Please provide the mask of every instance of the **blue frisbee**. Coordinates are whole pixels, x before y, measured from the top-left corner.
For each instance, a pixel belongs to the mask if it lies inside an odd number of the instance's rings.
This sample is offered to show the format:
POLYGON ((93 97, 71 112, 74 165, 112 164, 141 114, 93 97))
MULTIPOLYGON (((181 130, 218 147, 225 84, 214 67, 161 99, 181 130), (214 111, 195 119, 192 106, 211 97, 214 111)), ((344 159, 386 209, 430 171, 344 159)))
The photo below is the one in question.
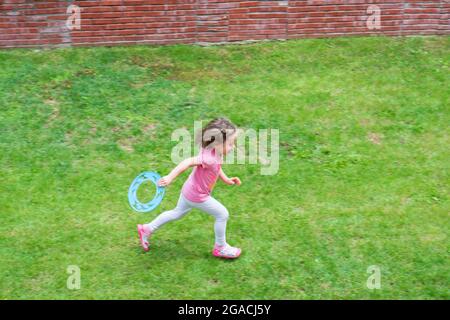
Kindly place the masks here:
POLYGON ((134 179, 129 188, 128 194, 128 198, 130 206, 136 211, 142 213, 151 211, 157 207, 161 202, 164 196, 165 192, 165 188, 157 185, 158 180, 161 178, 159 174, 155 172, 143 172, 134 179), (147 181, 152 181, 156 188, 155 196, 150 202, 144 203, 140 202, 137 198, 137 191, 141 184, 147 181))

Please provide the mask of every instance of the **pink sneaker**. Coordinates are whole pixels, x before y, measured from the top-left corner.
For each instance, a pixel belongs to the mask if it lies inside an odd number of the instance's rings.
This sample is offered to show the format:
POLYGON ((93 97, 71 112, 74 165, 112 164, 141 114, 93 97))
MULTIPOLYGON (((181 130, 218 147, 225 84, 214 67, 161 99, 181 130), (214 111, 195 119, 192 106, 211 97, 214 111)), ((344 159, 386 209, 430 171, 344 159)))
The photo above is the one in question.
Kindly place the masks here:
POLYGON ((141 246, 142 246, 144 251, 149 251, 149 244, 148 239, 151 235, 151 233, 146 233, 145 230, 144 226, 140 224, 138 224, 137 227, 138 233, 140 240, 141 246))
POLYGON ((233 247, 227 244, 224 246, 219 246, 215 244, 212 254, 217 257, 228 259, 234 259, 239 257, 241 253, 241 249, 239 248, 233 247))

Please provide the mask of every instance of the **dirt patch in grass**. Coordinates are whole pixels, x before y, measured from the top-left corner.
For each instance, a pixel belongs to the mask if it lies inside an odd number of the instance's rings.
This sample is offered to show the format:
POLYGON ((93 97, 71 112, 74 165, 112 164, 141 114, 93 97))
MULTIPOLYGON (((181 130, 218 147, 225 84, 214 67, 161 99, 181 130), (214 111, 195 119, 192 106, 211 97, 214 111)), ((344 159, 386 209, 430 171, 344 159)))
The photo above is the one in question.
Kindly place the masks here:
POLYGON ((44 124, 45 128, 46 128, 50 127, 54 121, 55 121, 59 118, 60 114, 60 110, 58 106, 59 105, 58 101, 57 101, 53 99, 48 99, 44 101, 45 104, 52 107, 52 111, 47 120, 45 126, 44 124))
MULTIPOLYGON (((143 68, 148 69, 154 77, 162 75, 169 80, 182 81, 192 81, 208 79, 232 79, 237 75, 249 72, 249 66, 237 66, 226 62, 231 54, 228 50, 222 48, 214 52, 214 54, 224 58, 219 61, 205 61, 203 64, 201 69, 192 66, 179 63, 168 57, 152 57, 135 55, 127 58, 126 63, 143 68)), ((145 83, 137 83, 131 86, 139 88, 142 87, 145 83)))
POLYGON ((93 69, 86 68, 86 69, 81 70, 75 73, 76 78, 77 77, 84 76, 94 76, 96 75, 96 71, 93 69))
POLYGON ((169 80, 184 81, 192 81, 208 79, 222 79, 226 77, 224 73, 212 69, 206 68, 199 72, 199 70, 189 70, 181 68, 177 68, 167 77, 169 80))
POLYGON ((73 137, 74 135, 72 131, 67 131, 69 132, 66 132, 64 136, 64 140, 65 144, 70 145, 72 144, 73 137))
POLYGON ((59 104, 57 100, 49 98, 50 99, 47 99, 43 102, 47 105, 52 106, 57 106, 59 104))
POLYGON ((154 124, 150 124, 146 125, 143 129, 144 133, 148 133, 154 131, 156 129, 156 125, 154 124))
POLYGON ((120 149, 126 152, 130 153, 134 151, 134 150, 133 146, 136 141, 136 139, 135 137, 131 137, 129 138, 124 138, 117 141, 117 143, 120 149))
POLYGON ((142 130, 145 135, 152 137, 154 137, 156 132, 156 124, 151 123, 147 125, 142 129, 142 130))
POLYGON ((296 153, 295 146, 294 146, 287 142, 280 142, 281 148, 285 149, 288 153, 288 156, 291 157, 295 155, 296 153))
POLYGON ((381 135, 377 133, 368 133, 368 137, 367 135, 368 140, 374 144, 379 145, 381 145, 382 141, 382 135, 381 135))
POLYGON ((144 87, 146 85, 152 83, 152 81, 146 81, 142 82, 132 83, 130 85, 131 88, 136 89, 140 89, 144 87))
POLYGON ((359 122, 359 124, 363 127, 369 127, 373 125, 372 121, 369 119, 361 119, 359 122))
POLYGON ((153 58, 155 60, 149 60, 149 58, 148 57, 138 56, 133 56, 128 59, 127 63, 143 68, 149 68, 153 75, 158 75, 165 72, 172 71, 175 66, 175 65, 170 58, 162 58, 162 57, 157 59, 153 58))
POLYGON ((213 63, 205 63, 204 65, 200 70, 199 68, 193 69, 186 67, 181 66, 173 68, 166 78, 170 80, 191 82, 211 79, 214 80, 225 80, 230 81, 242 74, 246 74, 251 72, 251 68, 250 65, 243 66, 231 65, 223 66, 227 62, 217 63, 211 62, 213 63))
POLYGON ((44 85, 44 90, 49 91, 56 89, 70 89, 72 86, 72 81, 67 79, 65 80, 53 80, 47 84, 44 85))
POLYGON ((131 129, 132 125, 130 122, 126 122, 128 123, 118 125, 113 127, 111 130, 112 133, 128 132, 131 129))
POLYGON ((424 45, 425 49, 436 50, 443 50, 441 51, 447 50, 444 48, 448 48, 448 46, 450 43, 449 39, 446 37, 431 37, 427 38, 424 38, 424 45))
POLYGON ((34 292, 41 290, 42 287, 49 283, 52 278, 47 272, 40 272, 38 275, 31 279, 29 279, 28 284, 29 289, 34 292))

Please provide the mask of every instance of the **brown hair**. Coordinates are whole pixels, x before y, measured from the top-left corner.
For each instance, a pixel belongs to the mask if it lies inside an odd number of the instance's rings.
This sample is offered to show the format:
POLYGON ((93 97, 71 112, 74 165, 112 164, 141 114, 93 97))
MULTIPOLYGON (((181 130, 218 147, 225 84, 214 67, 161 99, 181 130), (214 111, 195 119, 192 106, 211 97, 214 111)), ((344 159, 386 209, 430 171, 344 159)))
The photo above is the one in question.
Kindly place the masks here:
POLYGON ((197 142, 204 148, 215 145, 220 142, 225 143, 226 139, 237 131, 237 128, 232 122, 225 118, 216 118, 208 123, 197 135, 197 142))

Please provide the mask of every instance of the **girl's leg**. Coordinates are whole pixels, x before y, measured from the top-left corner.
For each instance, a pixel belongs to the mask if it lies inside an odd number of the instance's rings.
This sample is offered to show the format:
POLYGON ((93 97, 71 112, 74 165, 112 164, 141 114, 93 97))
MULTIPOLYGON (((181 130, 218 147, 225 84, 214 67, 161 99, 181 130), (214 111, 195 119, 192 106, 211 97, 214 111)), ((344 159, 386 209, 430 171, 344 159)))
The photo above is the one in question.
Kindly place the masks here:
POLYGON ((194 203, 190 202, 191 206, 197 208, 214 216, 216 219, 214 226, 215 234, 215 244, 214 248, 212 252, 214 256, 231 259, 238 258, 241 253, 241 249, 231 246, 226 243, 226 226, 229 215, 228 210, 218 201, 211 197, 208 200, 202 203, 194 203))
POLYGON ((137 226, 138 234, 140 239, 141 245, 145 251, 149 251, 149 244, 148 239, 151 235, 156 230, 163 225, 168 222, 179 219, 189 212, 192 208, 182 195, 180 195, 176 208, 172 210, 163 212, 159 215, 151 222, 147 224, 137 226))
POLYGON ((181 218, 191 210, 192 208, 182 195, 180 195, 176 208, 172 210, 166 211, 157 216, 154 220, 147 224, 143 226, 146 233, 150 234, 154 232, 163 225, 171 221, 177 220, 181 218))
POLYGON ((215 244, 219 246, 226 246, 226 228, 227 222, 229 215, 228 211, 225 206, 224 206, 218 201, 212 197, 209 197, 206 201, 201 203, 189 202, 190 205, 203 211, 215 217, 214 232, 215 230, 215 244))

